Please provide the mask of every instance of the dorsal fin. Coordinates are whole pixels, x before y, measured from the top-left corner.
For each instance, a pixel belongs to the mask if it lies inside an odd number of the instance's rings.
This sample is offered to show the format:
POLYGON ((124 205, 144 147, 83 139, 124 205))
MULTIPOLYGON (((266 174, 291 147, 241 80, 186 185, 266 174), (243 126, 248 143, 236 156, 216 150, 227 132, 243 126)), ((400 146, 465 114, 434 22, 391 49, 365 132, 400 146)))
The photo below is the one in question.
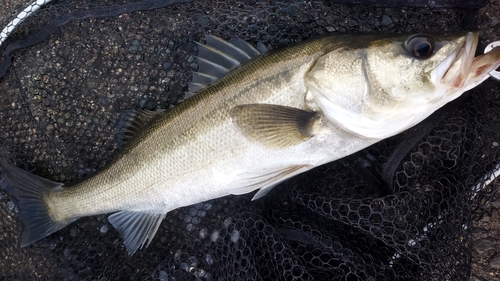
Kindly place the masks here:
MULTIPOLYGON (((227 54, 220 50, 216 48, 209 45, 204 45, 200 43, 196 43, 198 44, 198 57, 205 58, 214 62, 228 70, 233 69, 240 64, 239 61, 234 58, 229 54, 227 54)), ((209 72, 207 74, 212 76, 209 72)))
POLYGON ((189 91, 186 95, 186 97, 191 96, 202 89, 213 83, 224 76, 231 70, 253 58, 258 56, 262 53, 245 41, 241 39, 235 39, 230 42, 224 40, 218 37, 210 35, 206 35, 206 45, 197 43, 199 51, 197 58, 199 67, 198 66, 198 71, 193 74, 193 79, 191 83, 189 83, 189 91))
POLYGON ((193 81, 197 81, 198 84, 211 84, 217 80, 218 78, 219 77, 210 76, 210 75, 198 72, 194 72, 196 73, 193 73, 193 81))
MULTIPOLYGON (((233 45, 242 50, 251 57, 254 58, 265 52, 259 51, 259 50, 255 48, 247 42, 240 38, 237 38, 230 41, 233 45)), ((264 46, 264 44, 260 42, 257 44, 264 46)), ((264 51, 267 51, 267 48, 264 48, 264 51)))
POLYGON ((128 110, 123 113, 120 121, 118 127, 119 127, 118 140, 118 147, 121 148, 129 142, 133 138, 142 131, 143 131, 147 124, 148 124, 157 116, 165 111, 164 109, 151 110, 137 109, 132 110, 128 110))
POLYGON ((210 46, 227 55, 231 57, 241 63, 245 62, 252 58, 252 57, 243 50, 235 46, 235 45, 220 38, 215 36, 207 35, 205 38, 208 46, 210 46))

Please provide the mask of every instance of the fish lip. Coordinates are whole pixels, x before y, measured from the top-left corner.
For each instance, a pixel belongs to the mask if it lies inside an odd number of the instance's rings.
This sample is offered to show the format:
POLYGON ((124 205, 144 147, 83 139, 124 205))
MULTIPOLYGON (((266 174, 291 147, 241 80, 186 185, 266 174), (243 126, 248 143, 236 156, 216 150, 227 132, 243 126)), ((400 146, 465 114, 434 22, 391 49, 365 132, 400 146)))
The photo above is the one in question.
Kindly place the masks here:
POLYGON ((458 48, 448 57, 436 67, 436 75, 441 76, 437 80, 443 85, 453 88, 462 88, 466 84, 467 78, 472 68, 475 52, 478 45, 478 32, 468 32, 462 45, 458 48), (458 71, 456 71, 456 63, 459 63, 458 71))

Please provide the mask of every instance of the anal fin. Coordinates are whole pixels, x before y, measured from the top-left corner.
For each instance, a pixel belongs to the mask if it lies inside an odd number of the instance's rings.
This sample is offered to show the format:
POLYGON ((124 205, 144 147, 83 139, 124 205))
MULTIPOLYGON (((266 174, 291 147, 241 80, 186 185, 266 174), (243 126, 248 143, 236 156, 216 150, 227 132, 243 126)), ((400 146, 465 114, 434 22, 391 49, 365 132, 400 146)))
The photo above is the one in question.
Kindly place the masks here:
POLYGON ((255 172, 248 172, 242 173, 236 176, 235 181, 232 182, 232 185, 237 186, 230 193, 234 195, 240 195, 248 193, 257 189, 261 189, 253 196, 252 201, 260 198, 267 194, 274 186, 287 179, 311 169, 313 165, 294 165, 296 166, 291 166, 269 171, 255 172))
POLYGON ((123 242, 126 247, 129 254, 135 253, 138 249, 143 247, 145 243, 147 247, 152 240, 166 214, 159 214, 146 212, 128 211, 120 211, 113 214, 108 217, 109 222, 117 229, 123 238, 124 242, 123 242))

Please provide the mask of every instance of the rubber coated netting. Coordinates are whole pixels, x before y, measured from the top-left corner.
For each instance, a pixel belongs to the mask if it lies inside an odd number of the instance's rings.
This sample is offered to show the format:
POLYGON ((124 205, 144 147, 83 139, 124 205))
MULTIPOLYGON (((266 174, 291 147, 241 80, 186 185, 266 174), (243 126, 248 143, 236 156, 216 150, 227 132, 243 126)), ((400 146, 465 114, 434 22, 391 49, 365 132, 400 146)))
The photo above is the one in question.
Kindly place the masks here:
MULTIPOLYGON (((21 226, 17 219, 17 207, 4 190, 0 191, 0 280, 282 280, 467 280, 471 273, 471 226, 497 192, 493 185, 484 185, 498 168, 500 129, 499 83, 490 79, 459 100, 450 104, 416 127, 351 156, 295 177, 277 187, 261 200, 251 201, 252 195, 230 196, 178 209, 169 213, 149 247, 129 257, 118 234, 104 216, 86 217, 26 248, 18 248, 21 226)), ((225 38, 239 37, 256 45, 260 43, 275 48, 328 32, 390 32, 453 31, 476 28, 477 10, 473 8, 447 7, 389 7, 336 4, 329 1, 189 1, 170 5, 170 1, 145 1, 141 2, 76 0, 50 2, 21 24, 0 48, 2 59, 0 85, 0 143, 2 157, 38 175, 54 181, 67 182, 79 179, 109 163, 116 153, 117 124, 123 112, 133 108, 167 108, 181 102, 193 69, 197 69, 195 41, 202 41, 205 32, 225 38)), ((16 3, 0 22, 2 29, 29 3, 16 3)))

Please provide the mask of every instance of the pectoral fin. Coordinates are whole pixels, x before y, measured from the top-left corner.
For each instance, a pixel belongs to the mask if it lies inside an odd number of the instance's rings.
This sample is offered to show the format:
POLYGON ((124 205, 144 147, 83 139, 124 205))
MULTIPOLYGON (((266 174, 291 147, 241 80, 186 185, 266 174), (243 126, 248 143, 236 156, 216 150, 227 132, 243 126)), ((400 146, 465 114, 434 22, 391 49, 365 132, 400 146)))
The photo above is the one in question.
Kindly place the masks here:
POLYGON ((108 220, 119 232, 123 238, 126 247, 129 254, 135 253, 137 249, 142 248, 145 243, 147 247, 156 233, 161 222, 165 216, 165 214, 155 214, 144 212, 124 211, 120 211, 109 216, 108 220))
POLYGON ((275 186, 279 183, 289 178, 306 171, 313 167, 310 165, 299 165, 295 166, 291 166, 280 169, 268 171, 256 172, 247 172, 237 175, 234 182, 232 182, 232 185, 237 186, 230 193, 234 195, 240 195, 248 193, 253 191, 257 189, 261 189, 253 196, 252 200, 258 199, 265 195, 275 186))
POLYGON ((313 132, 314 124, 318 121, 319 117, 317 113, 285 106, 264 104, 249 104, 235 107, 232 112, 232 116, 234 121, 248 137, 265 145, 276 147, 286 147, 298 144, 308 139, 313 136, 313 132))

